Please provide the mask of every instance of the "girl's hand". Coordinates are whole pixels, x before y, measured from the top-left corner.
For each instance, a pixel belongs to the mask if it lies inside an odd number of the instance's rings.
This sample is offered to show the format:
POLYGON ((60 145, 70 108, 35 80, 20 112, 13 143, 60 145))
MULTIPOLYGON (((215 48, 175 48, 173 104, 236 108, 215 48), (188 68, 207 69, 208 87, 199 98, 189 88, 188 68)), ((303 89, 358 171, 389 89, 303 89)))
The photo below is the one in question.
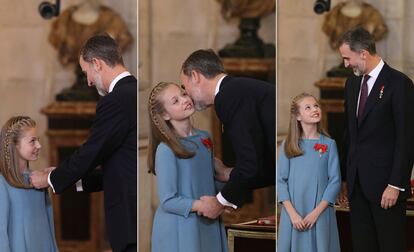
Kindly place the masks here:
POLYGON ((194 200, 192 206, 191 211, 193 212, 197 212, 198 215, 201 216, 203 215, 203 208, 201 200, 194 200))
POLYGON ((49 173, 55 169, 57 168, 55 167, 46 167, 48 168, 43 168, 43 171, 49 173))
POLYGON ((224 165, 220 159, 216 158, 214 158, 215 177, 215 179, 221 182, 227 182, 229 179, 232 168, 230 168, 224 165))
POLYGON ((299 214, 295 213, 290 216, 290 217, 293 227, 299 231, 303 231, 306 230, 306 227, 304 222, 302 218, 299 214))
POLYGON ((314 210, 307 215, 304 219, 303 221, 305 226, 306 231, 307 230, 312 228, 316 222, 320 214, 315 208, 314 210))

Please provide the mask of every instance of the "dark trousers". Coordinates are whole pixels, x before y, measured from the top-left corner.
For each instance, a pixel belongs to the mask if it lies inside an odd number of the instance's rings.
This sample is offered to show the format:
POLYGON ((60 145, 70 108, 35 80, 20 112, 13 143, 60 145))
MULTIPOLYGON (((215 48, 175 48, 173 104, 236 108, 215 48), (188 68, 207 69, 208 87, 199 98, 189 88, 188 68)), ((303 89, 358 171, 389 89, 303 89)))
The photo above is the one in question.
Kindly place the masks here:
POLYGON ((120 252, 137 252, 137 244, 129 244, 125 249, 120 252))
POLYGON ((361 188, 358 177, 356 180, 350 200, 350 217, 352 238, 353 252, 403 252, 407 251, 406 246, 406 201, 397 201, 396 205, 386 210, 381 208, 380 204, 369 201, 365 196, 361 188))

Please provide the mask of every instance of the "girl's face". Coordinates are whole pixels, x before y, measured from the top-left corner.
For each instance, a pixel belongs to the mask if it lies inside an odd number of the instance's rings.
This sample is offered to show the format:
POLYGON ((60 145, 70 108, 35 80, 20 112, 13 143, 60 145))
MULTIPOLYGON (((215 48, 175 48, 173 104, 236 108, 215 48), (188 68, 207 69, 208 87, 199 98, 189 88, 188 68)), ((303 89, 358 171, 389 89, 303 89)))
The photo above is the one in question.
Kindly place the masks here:
POLYGON ((37 133, 37 129, 35 128, 26 128, 22 133, 22 135, 18 142, 16 146, 18 155, 22 161, 33 161, 37 160, 39 155, 39 151, 41 147, 37 133))
POLYGON ((163 115, 163 120, 178 121, 187 120, 195 111, 193 103, 191 98, 187 94, 184 90, 181 89, 177 86, 172 84, 164 89, 160 95, 160 99, 164 107, 165 111, 163 115))
POLYGON ((297 116, 297 120, 301 122, 303 124, 315 124, 321 121, 321 109, 319 104, 313 97, 309 96, 304 98, 298 102, 299 109, 299 113, 297 116))

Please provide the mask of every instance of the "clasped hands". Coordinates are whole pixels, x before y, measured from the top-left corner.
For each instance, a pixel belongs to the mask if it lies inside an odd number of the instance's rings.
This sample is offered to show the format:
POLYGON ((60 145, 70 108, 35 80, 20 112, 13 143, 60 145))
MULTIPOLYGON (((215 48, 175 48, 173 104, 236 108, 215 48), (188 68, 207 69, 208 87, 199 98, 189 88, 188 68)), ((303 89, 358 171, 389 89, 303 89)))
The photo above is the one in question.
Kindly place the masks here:
MULTIPOLYGON (((215 219, 219 216, 224 212, 230 213, 234 211, 234 209, 230 207, 225 206, 220 203, 215 196, 202 196, 199 200, 195 200, 193 204, 193 211, 196 211, 198 215, 206 217, 211 219, 215 219)), ((224 165, 220 159, 215 158, 214 162, 215 174, 215 179, 221 182, 226 182, 229 180, 230 174, 233 168, 230 168, 224 165)))
POLYGON ((312 228, 316 222, 320 214, 315 208, 313 211, 312 211, 307 215, 303 219, 298 213, 292 214, 294 215, 290 217, 293 227, 299 231, 305 231, 312 228))
POLYGON ((197 212, 198 215, 206 217, 210 219, 215 219, 219 216, 224 212, 225 212, 229 213, 234 211, 234 209, 230 207, 227 207, 223 205, 219 202, 215 196, 202 196, 199 200, 195 200, 193 204, 193 211, 197 212))
POLYGON ((49 187, 48 181, 48 177, 49 173, 55 169, 57 167, 50 167, 39 170, 35 170, 31 172, 30 177, 29 179, 32 186, 37 189, 41 189, 49 187))

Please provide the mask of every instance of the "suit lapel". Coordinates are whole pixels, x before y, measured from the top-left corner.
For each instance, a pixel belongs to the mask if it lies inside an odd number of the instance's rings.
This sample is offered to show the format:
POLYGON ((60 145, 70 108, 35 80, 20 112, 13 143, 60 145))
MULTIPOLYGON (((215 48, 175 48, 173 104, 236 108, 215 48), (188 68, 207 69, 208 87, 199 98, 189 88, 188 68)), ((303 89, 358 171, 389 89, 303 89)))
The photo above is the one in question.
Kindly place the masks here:
POLYGON ((386 86, 386 79, 385 77, 387 65, 385 63, 378 77, 375 82, 366 102, 365 108, 361 119, 358 126, 360 126, 366 118, 370 111, 374 108, 377 103, 379 99, 380 91, 382 87, 382 86, 386 86))
POLYGON ((222 102, 224 99, 222 90, 226 88, 225 87, 227 84, 231 79, 231 77, 227 75, 228 76, 225 76, 220 85, 219 91, 217 95, 215 96, 214 101, 214 105, 217 117, 218 117, 221 122, 223 122, 224 118, 223 113, 225 112, 223 111, 222 110, 222 102))
POLYGON ((352 123, 351 125, 357 126, 357 119, 356 115, 358 100, 360 88, 361 87, 362 75, 361 77, 357 77, 352 80, 350 84, 350 96, 349 107, 350 115, 349 119, 350 119, 352 123))

